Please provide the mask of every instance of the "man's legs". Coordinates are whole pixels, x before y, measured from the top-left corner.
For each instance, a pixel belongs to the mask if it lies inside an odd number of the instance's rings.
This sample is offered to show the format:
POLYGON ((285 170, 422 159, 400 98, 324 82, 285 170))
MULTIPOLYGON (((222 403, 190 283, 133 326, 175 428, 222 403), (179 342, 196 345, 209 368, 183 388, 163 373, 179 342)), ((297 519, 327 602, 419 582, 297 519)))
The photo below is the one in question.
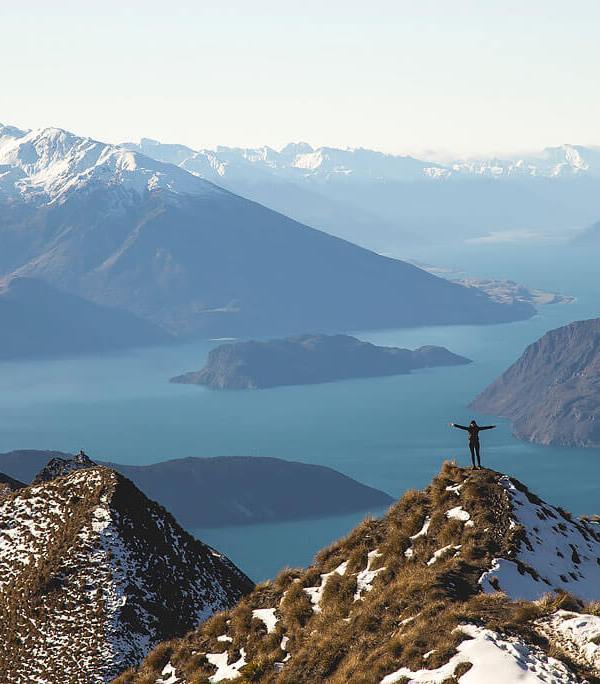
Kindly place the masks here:
POLYGON ((477 458, 477 464, 479 468, 481 468, 480 455, 480 445, 479 441, 475 443, 475 450, 477 458))
POLYGON ((469 446, 471 457, 472 463, 472 467, 475 468, 475 444, 471 442, 469 442, 469 446))

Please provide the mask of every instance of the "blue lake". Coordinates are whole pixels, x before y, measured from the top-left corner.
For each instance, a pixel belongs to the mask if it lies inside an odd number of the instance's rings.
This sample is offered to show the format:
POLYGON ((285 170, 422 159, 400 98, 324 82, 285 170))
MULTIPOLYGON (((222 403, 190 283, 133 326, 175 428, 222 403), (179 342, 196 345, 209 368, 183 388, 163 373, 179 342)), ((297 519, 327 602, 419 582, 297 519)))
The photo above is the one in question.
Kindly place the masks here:
MULTIPOLYGON (((478 245, 437 253, 428 249, 413 257, 479 275, 511 277, 532 286, 560 290, 579 297, 574 304, 541 307, 539 315, 528 321, 496 326, 463 326, 357 332, 358 337, 380 344, 411 347, 437 343, 476 361, 471 366, 428 370, 411 375, 247 392, 211 392, 199 387, 169 384, 167 379, 184 371, 200 368, 215 341, 132 351, 101 357, 0 364, 0 451, 33 448, 74 451, 82 447, 95 458, 126 463, 148 463, 183 456, 264 455, 327 465, 396 496, 410 488, 426 486, 446 458, 468 463, 464 434, 448 427, 449 421, 465 422, 472 417, 466 405, 521 354, 525 346, 553 327, 600 314, 595 260, 585 254, 565 257, 565 249, 553 247, 542 250, 478 245)), ((517 442, 505 422, 492 419, 500 428, 485 435, 483 463, 517 476, 543 497, 578 514, 600 512, 600 450, 545 447, 517 442)), ((251 527, 193 530, 200 538, 225 552, 256 580, 271 576, 284 565, 306 565, 319 548, 345 533, 366 514, 251 527)))

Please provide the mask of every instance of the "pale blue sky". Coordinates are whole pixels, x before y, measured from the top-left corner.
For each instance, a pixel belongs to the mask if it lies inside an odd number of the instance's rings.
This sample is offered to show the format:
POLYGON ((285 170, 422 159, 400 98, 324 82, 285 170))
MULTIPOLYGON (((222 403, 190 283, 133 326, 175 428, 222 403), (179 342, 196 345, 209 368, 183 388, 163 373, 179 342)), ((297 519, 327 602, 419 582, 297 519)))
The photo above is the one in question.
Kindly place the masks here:
POLYGON ((394 152, 412 152, 433 149, 469 153, 519 150, 563 143, 600 144, 600 2, 596 0, 392 0, 301 0, 220 0, 45 1, 11 2, 0 0, 0 122, 29 127, 54 125, 113 142, 146 136, 203 148, 219 144, 248 146, 304 140, 316 145, 363 146, 394 152))

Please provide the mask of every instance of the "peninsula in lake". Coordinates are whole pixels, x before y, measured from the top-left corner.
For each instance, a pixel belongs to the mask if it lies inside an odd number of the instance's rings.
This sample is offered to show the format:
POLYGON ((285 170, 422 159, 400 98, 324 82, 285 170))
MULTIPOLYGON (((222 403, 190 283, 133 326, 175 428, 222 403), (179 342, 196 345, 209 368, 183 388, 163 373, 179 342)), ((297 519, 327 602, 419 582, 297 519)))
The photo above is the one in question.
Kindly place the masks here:
POLYGON ((521 357, 499 378, 479 395, 472 405, 475 410, 511 419, 514 435, 526 441, 564 446, 600 447, 600 318, 572 323, 549 332, 527 348, 521 357))
POLYGON ((424 346, 415 350, 377 346, 346 335, 303 335, 282 339, 237 342, 220 345, 209 353, 207 364, 203 369, 172 378, 171 382, 204 385, 212 389, 258 389, 286 385, 314 384, 346 379, 406 374, 416 369, 439 366, 449 366, 469 364, 470 360, 439 346, 424 346))
POLYGON ((361 483, 333 469, 324 466, 259 456, 226 456, 207 458, 179 458, 152 464, 136 465, 91 460, 84 455, 74 456, 58 451, 21 450, 0 454, 0 502, 4 493, 15 490, 30 482, 41 483, 66 476, 75 470, 104 466, 116 471, 133 482, 144 494, 170 511, 182 525, 189 529, 298 520, 379 509, 390 505, 393 500, 387 493, 361 483))

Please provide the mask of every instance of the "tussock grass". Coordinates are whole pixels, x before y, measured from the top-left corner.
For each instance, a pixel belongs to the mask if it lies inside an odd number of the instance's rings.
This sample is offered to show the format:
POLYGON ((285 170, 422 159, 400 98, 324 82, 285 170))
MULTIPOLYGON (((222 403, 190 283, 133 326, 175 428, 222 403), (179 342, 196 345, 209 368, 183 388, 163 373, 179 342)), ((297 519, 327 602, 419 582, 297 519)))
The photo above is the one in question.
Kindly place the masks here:
MULTIPOLYGON (((237 657, 239 647, 245 647, 249 662, 240 681, 286 684, 322 682, 329 684, 374 684, 401 667, 434 669, 446 663, 466 636, 459 625, 476 624, 504 634, 520 636, 548 650, 550 646, 535 630, 534 621, 562 607, 569 610, 583 607, 567 594, 552 594, 537 602, 511 601, 503 594, 483 594, 477 581, 495 557, 511 555, 523 539, 523 529, 509 525, 512 513, 506 492, 497 484, 499 474, 489 470, 465 470, 448 461, 429 487, 423 491, 410 490, 379 520, 368 518, 349 534, 318 553, 312 566, 306 570, 286 569, 271 582, 261 585, 232 610, 214 618, 187 637, 198 651, 215 652, 215 638, 225 630, 235 641, 229 645, 230 657, 237 657), (366 569, 369 553, 376 549, 381 556, 372 558, 371 570, 381 569, 372 583, 372 589, 355 602, 357 574, 366 569), (267 635, 263 624, 251 619, 251 610, 257 608, 276 608, 279 619, 274 634, 267 635), (330 574, 322 593, 319 612, 315 612, 304 588, 321 586, 321 576, 334 570, 347 561, 346 574, 330 574), (473 527, 446 516, 447 511, 459 505, 470 514, 473 527), (272 665, 286 656, 279 646, 284 633, 289 639, 286 649, 292 656, 279 675, 272 665), (427 562, 437 550, 449 545, 460 548, 457 556, 454 548, 430 566, 427 562), (411 540, 422 528, 427 517, 431 519, 428 534, 411 540), (461 484, 460 497, 446 488, 461 484), (413 554, 409 559, 404 553, 410 548, 413 554)), ((449 681, 455 682, 469 669, 471 663, 461 663, 449 681)), ((200 664, 198 676, 210 676, 215 670, 200 664)), ((140 684, 135 678, 126 684, 140 684)))

